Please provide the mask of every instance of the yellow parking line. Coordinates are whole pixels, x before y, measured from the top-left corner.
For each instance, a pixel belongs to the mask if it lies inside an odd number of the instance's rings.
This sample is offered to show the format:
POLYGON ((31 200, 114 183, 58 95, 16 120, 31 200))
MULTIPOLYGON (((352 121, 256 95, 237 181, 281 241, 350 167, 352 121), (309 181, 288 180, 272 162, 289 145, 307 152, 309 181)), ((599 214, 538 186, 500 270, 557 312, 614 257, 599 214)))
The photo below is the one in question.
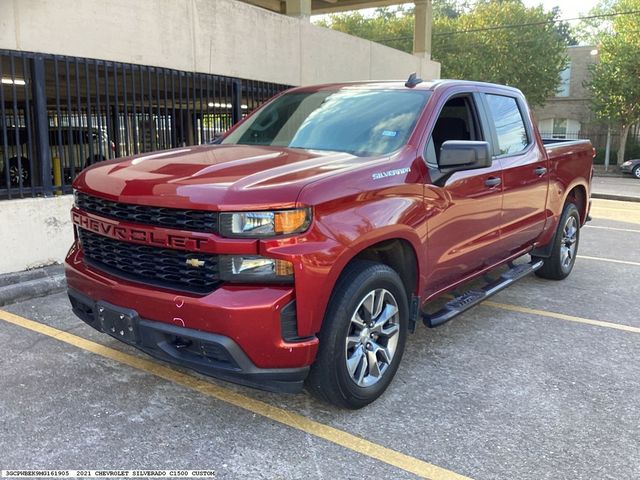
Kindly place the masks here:
POLYGON ((614 263, 624 264, 636 266, 640 266, 640 262, 627 261, 607 258, 589 256, 579 255, 578 254, 577 258, 582 259, 600 261, 614 263))
POLYGON ((435 480, 464 480, 469 478, 456 473, 364 439, 360 437, 286 410, 240 394, 211 382, 205 381, 191 375, 179 372, 159 363, 122 352, 83 338, 31 320, 0 310, 0 319, 15 325, 47 336, 101 356, 143 371, 237 407, 314 436, 424 478, 435 480))
POLYGON ((524 307, 509 304, 505 304, 491 301, 485 301, 481 304, 484 305, 515 312, 543 316, 563 320, 618 330, 634 333, 640 333, 640 328, 622 324, 618 324, 610 322, 595 320, 569 315, 524 307))
POLYGON ((600 208, 606 208, 613 209, 611 208, 627 210, 636 211, 640 208, 637 202, 632 202, 616 200, 604 199, 592 199, 592 206, 600 208))
POLYGON ((640 204, 636 203, 624 202, 609 200, 602 200, 594 199, 592 204, 591 215, 594 218, 613 220, 629 223, 640 224, 640 204))

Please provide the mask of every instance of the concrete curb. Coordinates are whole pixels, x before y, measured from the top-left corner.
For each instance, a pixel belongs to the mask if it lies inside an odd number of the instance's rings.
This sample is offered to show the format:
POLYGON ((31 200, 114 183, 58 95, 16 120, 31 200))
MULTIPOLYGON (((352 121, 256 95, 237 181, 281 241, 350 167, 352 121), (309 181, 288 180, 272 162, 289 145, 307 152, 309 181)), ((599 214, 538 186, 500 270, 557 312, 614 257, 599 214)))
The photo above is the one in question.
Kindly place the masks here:
POLYGON ((64 275, 62 266, 52 266, 26 271, 0 275, 0 306, 47 295, 60 292, 66 290, 66 281, 64 275))
POLYGON ((594 178, 625 178, 629 175, 622 174, 624 173, 604 172, 594 172, 594 178))
POLYGON ((632 202, 640 202, 640 197, 620 195, 613 194, 599 193, 591 192, 591 198, 602 199, 621 201, 632 202))

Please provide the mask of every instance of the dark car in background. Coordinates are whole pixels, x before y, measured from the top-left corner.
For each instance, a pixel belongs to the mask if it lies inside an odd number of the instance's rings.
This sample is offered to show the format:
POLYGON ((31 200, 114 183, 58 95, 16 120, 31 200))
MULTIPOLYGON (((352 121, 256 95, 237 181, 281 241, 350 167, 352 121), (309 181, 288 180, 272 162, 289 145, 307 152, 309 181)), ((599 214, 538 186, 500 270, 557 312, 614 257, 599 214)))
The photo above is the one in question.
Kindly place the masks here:
POLYGON ((620 168, 623 173, 627 173, 633 175, 635 178, 640 179, 640 159, 633 159, 627 161, 622 164, 620 168))
MULTIPOLYGON (((58 130, 52 126, 49 131, 49 142, 51 159, 53 168, 58 170, 70 184, 73 176, 86 167, 95 163, 109 158, 109 151, 115 152, 115 144, 108 138, 107 133, 104 129, 96 128, 89 129, 82 127, 63 127, 58 130)), ((28 131, 26 127, 18 127, 8 126, 3 130, 0 126, 0 187, 6 186, 8 177, 10 186, 14 188, 20 186, 20 177, 22 177, 22 185, 30 185, 32 176, 37 173, 32 171, 32 164, 29 160, 30 152, 35 153, 34 148, 29 146, 33 133, 28 131)))

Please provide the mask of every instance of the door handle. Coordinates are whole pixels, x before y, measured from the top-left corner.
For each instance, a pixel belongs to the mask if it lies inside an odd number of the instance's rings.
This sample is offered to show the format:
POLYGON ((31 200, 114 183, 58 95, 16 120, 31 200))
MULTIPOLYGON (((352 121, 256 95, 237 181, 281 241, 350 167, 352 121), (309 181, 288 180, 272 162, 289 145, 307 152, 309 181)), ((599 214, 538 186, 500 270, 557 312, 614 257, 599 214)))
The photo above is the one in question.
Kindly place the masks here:
POLYGON ((534 172, 537 176, 541 176, 545 174, 547 172, 547 168, 543 167, 537 167, 534 171, 534 172))
POLYGON ((501 184, 501 178, 497 177, 489 177, 489 178, 485 180, 485 185, 488 187, 495 187, 501 184))

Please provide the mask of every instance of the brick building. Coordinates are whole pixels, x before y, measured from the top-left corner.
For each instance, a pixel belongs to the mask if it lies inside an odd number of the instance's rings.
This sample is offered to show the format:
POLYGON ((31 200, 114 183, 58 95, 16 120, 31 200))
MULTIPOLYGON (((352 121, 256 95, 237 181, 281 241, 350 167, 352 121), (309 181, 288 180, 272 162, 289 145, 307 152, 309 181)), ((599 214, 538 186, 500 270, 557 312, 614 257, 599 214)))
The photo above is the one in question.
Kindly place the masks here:
POLYGON ((604 148, 606 140, 606 126, 597 120, 591 109, 591 99, 589 90, 586 84, 590 77, 589 66, 597 61, 598 57, 596 48, 592 46, 571 46, 566 50, 570 62, 562 73, 562 83, 555 96, 549 98, 544 106, 535 108, 534 113, 537 119, 539 129, 543 137, 565 138, 569 139, 590 138, 597 148, 604 148))

